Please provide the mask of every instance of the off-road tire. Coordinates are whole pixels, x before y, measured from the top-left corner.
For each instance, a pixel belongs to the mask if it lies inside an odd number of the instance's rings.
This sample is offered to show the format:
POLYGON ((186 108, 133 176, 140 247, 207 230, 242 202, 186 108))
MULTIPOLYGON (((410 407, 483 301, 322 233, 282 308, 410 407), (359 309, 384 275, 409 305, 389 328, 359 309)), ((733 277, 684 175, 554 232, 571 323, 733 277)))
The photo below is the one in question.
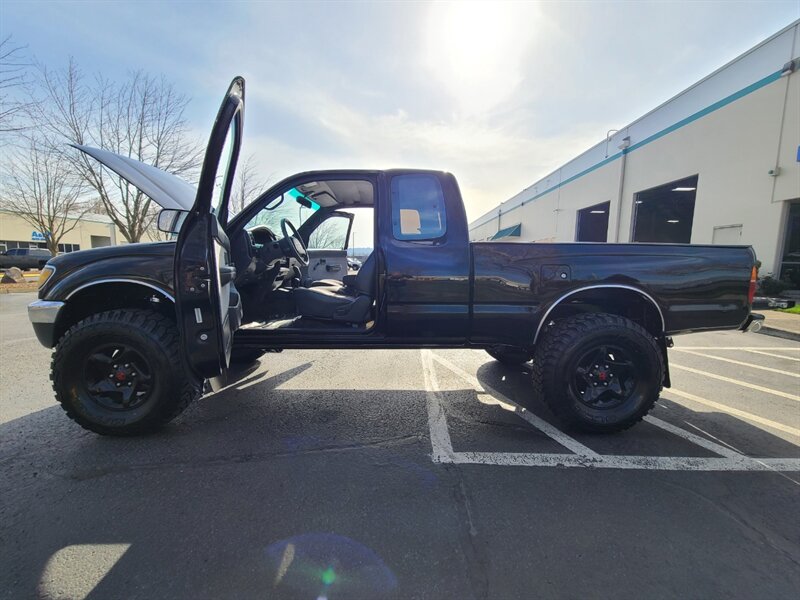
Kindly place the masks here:
POLYGON ((608 433, 623 431, 642 420, 656 402, 662 389, 664 368, 664 359, 653 335, 637 324, 621 316, 602 313, 589 313, 563 319, 545 329, 535 351, 533 362, 532 377, 535 394, 543 401, 562 424, 568 428, 589 432, 608 433), (636 370, 638 378, 636 391, 622 405, 607 409, 591 408, 579 399, 570 384, 570 378, 574 376, 573 367, 581 354, 588 349, 602 344, 615 345, 626 348, 635 358, 636 370))
POLYGON ((202 393, 201 382, 185 370, 182 359, 179 334, 174 323, 166 317, 152 311, 136 309, 119 309, 91 315, 70 328, 59 341, 52 356, 51 379, 57 400, 70 418, 86 429, 102 435, 131 436, 153 432, 179 415, 202 393), (142 404, 134 409, 113 411, 97 404, 79 381, 83 372, 86 354, 95 344, 122 341, 146 354, 150 365, 155 386, 142 404))
POLYGON ((499 346, 493 346, 495 347, 486 348, 486 352, 494 359, 503 364, 509 366, 519 366, 531 360, 531 354, 525 350, 499 346))

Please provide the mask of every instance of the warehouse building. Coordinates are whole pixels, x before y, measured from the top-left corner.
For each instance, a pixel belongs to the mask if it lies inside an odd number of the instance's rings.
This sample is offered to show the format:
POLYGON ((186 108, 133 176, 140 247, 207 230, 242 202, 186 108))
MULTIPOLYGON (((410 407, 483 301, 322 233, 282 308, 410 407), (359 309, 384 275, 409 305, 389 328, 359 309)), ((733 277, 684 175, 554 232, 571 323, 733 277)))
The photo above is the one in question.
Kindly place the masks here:
POLYGON ((783 278, 800 288, 800 73, 800 20, 796 22, 619 131, 610 131, 604 140, 470 224, 470 239, 533 242, 645 242, 753 245, 762 264, 761 274, 783 278))
MULTIPOLYGON (((83 216, 79 219, 68 219, 66 227, 73 227, 61 240, 59 244, 59 253, 69 252, 98 247, 114 245, 123 240, 122 236, 109 217, 102 215, 90 214, 83 216)), ((17 248, 47 248, 44 232, 36 231, 29 222, 17 215, 6 211, 0 211, 0 251, 5 251, 17 248)))

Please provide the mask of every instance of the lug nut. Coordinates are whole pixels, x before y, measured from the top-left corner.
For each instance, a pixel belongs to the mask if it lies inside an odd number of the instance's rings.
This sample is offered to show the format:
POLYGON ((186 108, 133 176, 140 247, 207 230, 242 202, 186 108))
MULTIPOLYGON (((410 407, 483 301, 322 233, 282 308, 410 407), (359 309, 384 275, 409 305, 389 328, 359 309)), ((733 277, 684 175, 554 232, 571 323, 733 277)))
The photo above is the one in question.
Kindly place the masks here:
POLYGON ((108 377, 113 379, 114 375, 115 374, 109 374, 109 375, 108 377))
POLYGON ((131 374, 132 377, 135 377, 136 375, 135 371, 134 373, 133 371, 131 374))
POLYGON ((129 387, 131 387, 132 383, 131 385, 131 382, 128 382, 127 385, 129 387))
POLYGON ((126 368, 129 368, 130 365, 127 363, 123 366, 126 368))
POLYGON ((118 367, 117 363, 116 365, 115 363, 113 366, 114 369, 117 369, 118 367))
POLYGON ((116 385, 116 387, 120 387, 121 384, 118 382, 114 385, 116 385))

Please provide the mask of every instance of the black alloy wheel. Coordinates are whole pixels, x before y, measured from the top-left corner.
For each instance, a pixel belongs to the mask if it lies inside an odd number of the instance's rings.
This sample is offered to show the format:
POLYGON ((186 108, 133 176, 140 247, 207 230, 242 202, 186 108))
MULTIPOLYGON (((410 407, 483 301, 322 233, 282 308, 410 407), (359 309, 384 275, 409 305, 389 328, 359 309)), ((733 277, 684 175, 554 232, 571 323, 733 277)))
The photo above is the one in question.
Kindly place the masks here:
POLYGON ((86 394, 100 406, 112 410, 126 410, 138 408, 147 400, 152 389, 152 367, 146 357, 131 345, 116 343, 100 345, 89 353, 84 361, 83 378, 86 394))
POLYGON ((127 308, 93 314, 74 325, 60 339, 53 355, 51 376, 56 398, 69 417, 86 429, 105 435, 129 436, 155 431, 177 416, 195 399, 201 395, 201 381, 188 371, 184 365, 178 332, 174 322, 166 316, 147 310, 127 308))
POLYGON ((587 313, 560 319, 543 330, 535 349, 532 374, 535 396, 542 400, 561 423, 568 428, 591 432, 607 433, 621 431, 630 427, 644 418, 659 397, 664 377, 664 358, 654 335, 635 322, 618 315, 602 313, 587 313))

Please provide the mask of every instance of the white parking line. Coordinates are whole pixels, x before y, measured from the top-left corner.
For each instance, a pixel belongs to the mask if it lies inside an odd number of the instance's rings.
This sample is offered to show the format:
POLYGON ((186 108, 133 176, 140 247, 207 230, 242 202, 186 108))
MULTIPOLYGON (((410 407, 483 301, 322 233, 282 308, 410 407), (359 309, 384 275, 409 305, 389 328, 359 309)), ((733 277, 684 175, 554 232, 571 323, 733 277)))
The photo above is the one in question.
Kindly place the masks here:
POLYGON ((791 357, 773 353, 750 349, 744 351, 753 353, 787 360, 800 362, 800 358, 791 357))
POLYGON ((476 378, 448 360, 429 350, 420 350, 426 389, 433 461, 443 463, 509 466, 605 468, 635 470, 669 470, 713 472, 720 471, 800 471, 800 458, 779 458, 757 459, 749 457, 654 417, 646 417, 647 422, 720 455, 720 457, 685 457, 600 455, 529 412, 499 392, 479 383, 476 378), (480 452, 457 452, 453 450, 434 366, 431 359, 446 367, 470 385, 476 392, 493 395, 498 404, 512 406, 515 413, 535 427, 567 448, 574 449, 575 454, 480 452))
POLYGON ((800 459, 788 458, 752 459, 748 457, 730 458, 669 457, 659 456, 619 456, 605 455, 597 459, 568 454, 499 453, 491 452, 456 452, 453 456, 453 462, 457 464, 474 464, 504 466, 550 467, 577 467, 607 469, 690 471, 706 472, 739 471, 749 472, 756 471, 800 471, 800 459))
POLYGON ((682 352, 684 353, 729 363, 750 368, 766 371, 791 377, 800 378, 800 373, 789 372, 784 370, 772 368, 736 360, 695 351, 677 348, 673 348, 674 351, 682 352))
POLYGON ((667 431, 672 434, 681 437, 718 455, 730 458, 737 458, 743 456, 742 454, 733 450, 690 432, 689 432, 667 422, 649 415, 644 417, 645 421, 667 431))
POLYGON ((434 462, 455 462, 453 449, 440 397, 438 381, 430 357, 431 352, 421 349, 421 359, 426 391, 429 427, 432 447, 432 458, 434 462))
POLYGON ((755 423, 796 436, 800 442, 800 429, 795 428, 781 423, 716 402, 673 388, 668 388, 664 393, 677 396, 741 418, 751 422, 755 423))
POLYGON ((754 346, 750 347, 728 346, 675 346, 674 349, 699 350, 737 350, 748 351, 771 350, 800 351, 800 346, 754 346))
POLYGON ((795 401, 800 402, 800 396, 761 386, 747 382, 700 370, 670 362, 670 368, 674 368, 690 372, 696 374, 726 382, 741 386, 795 401))
POLYGON ((466 382, 479 393, 485 393, 504 403, 513 407, 513 412, 538 429, 546 435, 577 455, 588 457, 595 457, 599 456, 596 452, 565 434, 555 427, 537 416, 493 388, 483 385, 475 378, 450 361, 435 353, 429 352, 430 357, 453 372, 466 382))

